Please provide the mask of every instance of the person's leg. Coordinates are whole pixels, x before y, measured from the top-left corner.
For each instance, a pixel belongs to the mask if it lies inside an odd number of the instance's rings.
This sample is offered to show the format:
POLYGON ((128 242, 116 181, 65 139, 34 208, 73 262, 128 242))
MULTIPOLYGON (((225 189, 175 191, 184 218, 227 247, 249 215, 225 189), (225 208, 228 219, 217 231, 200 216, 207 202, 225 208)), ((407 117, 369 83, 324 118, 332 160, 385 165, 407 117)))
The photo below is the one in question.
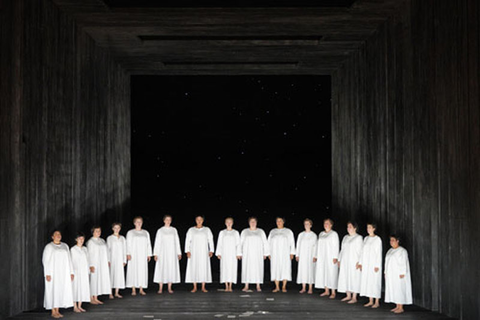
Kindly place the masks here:
POLYGON ((306 292, 306 284, 304 283, 302 283, 302 288, 300 292, 298 292, 302 294, 306 292))
POLYGON ((274 280, 275 285, 275 289, 271 292, 278 292, 280 291, 280 287, 279 282, 278 280, 274 280))
POLYGON ((97 304, 101 305, 105 304, 97 298, 99 297, 97 296, 95 296, 95 297, 97 304))
POLYGON ((132 291, 131 295, 134 296, 136 296, 136 288, 134 287, 132 287, 132 291))
POLYGON ((309 284, 309 287, 308 294, 313 294, 313 284, 309 284))
POLYGON ((331 299, 335 299, 336 297, 336 289, 332 289, 332 292, 329 298, 331 299))
POLYGON ((399 314, 404 312, 404 309, 402 304, 397 304, 396 312, 395 310, 394 313, 399 314))
POLYGON ((113 290, 113 288, 109 295, 109 299, 114 299, 114 295, 112 294, 113 290))
POLYGON ((206 283, 204 282, 202 282, 202 292, 206 293, 207 292, 209 291, 206 289, 206 283))
POLYGON ((82 301, 78 302, 78 307, 81 312, 86 312, 86 310, 82 308, 82 302, 80 302, 82 301))
POLYGON ((144 287, 139 287, 139 291, 140 295, 144 295, 142 296, 146 295, 146 293, 143 288, 144 287))
POLYGON ((74 312, 79 313, 81 312, 78 307, 77 304, 77 302, 74 302, 74 312))
POLYGON ((256 287, 257 291, 257 292, 261 292, 262 291, 260 283, 257 283, 256 287))
POLYGON ((171 295, 173 292, 172 288, 172 284, 170 281, 168 284, 168 291, 171 295))
POLYGON ((357 302, 357 293, 353 293, 352 299, 347 303, 352 304, 358 303, 357 302))
POLYGON ((364 304, 364 307, 368 307, 373 306, 373 298, 370 297, 369 300, 370 301, 366 304, 364 304))
POLYGON ((374 308, 379 308, 380 304, 379 300, 380 301, 379 297, 378 299, 377 297, 375 300, 375 304, 371 307, 374 308))
POLYGON ((163 283, 159 283, 159 288, 157 293, 160 294, 162 294, 163 290, 163 283))
POLYGON ((193 284, 193 289, 190 291, 193 293, 197 292, 197 284, 195 281, 193 284))
POLYGON ((394 312, 398 309, 399 305, 397 303, 395 307, 396 308, 391 309, 390 312, 394 312))
POLYGON ((346 292, 346 297, 345 297, 340 301, 350 301, 352 299, 351 294, 351 292, 349 291, 346 292))
POLYGON ((287 280, 283 280, 282 292, 285 292, 283 293, 287 292, 287 280))
POLYGON ((115 297, 120 298, 124 298, 122 297, 124 296, 120 295, 119 290, 121 289, 117 288, 115 290, 115 297))

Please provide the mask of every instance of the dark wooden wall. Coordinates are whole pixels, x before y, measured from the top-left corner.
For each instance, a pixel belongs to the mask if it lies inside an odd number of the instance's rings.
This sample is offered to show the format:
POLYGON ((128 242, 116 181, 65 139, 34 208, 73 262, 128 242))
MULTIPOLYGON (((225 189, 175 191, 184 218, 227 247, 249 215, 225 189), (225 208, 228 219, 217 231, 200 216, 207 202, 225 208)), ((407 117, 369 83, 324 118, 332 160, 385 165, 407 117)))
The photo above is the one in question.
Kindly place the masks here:
POLYGON ((343 223, 350 217, 364 222, 371 220, 378 222, 386 246, 390 232, 400 233, 405 239, 404 244, 409 251, 412 270, 415 304, 463 319, 480 319, 480 256, 477 251, 480 246, 480 151, 479 61, 480 57, 479 37, 480 19, 478 0, 409 0, 397 14, 390 18, 344 66, 332 76, 333 86, 332 124, 333 128, 333 203, 335 215, 341 224, 338 228, 344 229, 343 223))
POLYGON ((49 240, 49 231, 54 228, 61 228, 65 234, 64 240, 72 245, 72 238, 77 230, 88 231, 93 222, 105 225, 121 218, 128 209, 130 197, 130 95, 129 76, 113 62, 108 53, 95 47, 94 42, 49 1, 31 0, 1 0, 0 15, 0 174, 0 271, 1 279, 0 302, 0 318, 43 305, 43 273, 41 258, 43 247, 49 240))

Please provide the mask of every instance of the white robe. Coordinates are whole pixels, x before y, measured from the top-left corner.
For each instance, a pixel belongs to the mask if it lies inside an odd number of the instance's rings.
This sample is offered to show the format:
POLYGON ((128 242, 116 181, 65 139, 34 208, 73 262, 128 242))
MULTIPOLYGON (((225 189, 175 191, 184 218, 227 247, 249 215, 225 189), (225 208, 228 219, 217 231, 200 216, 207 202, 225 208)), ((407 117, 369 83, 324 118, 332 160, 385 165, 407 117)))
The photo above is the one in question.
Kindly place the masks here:
POLYGON ((156 234, 153 255, 157 257, 154 274, 154 283, 181 283, 179 261, 178 257, 181 253, 180 242, 177 230, 173 227, 161 227, 156 234))
POLYGON ((240 244, 241 244, 239 231, 235 230, 228 231, 226 228, 219 233, 217 244, 216 256, 221 256, 220 263, 220 283, 227 283, 225 282, 237 283, 237 277, 238 261, 237 256, 241 256, 240 249, 241 251, 240 244))
POLYGON ((361 273, 360 269, 355 268, 360 262, 363 246, 363 240, 362 235, 356 234, 352 236, 348 235, 344 236, 342 243, 341 250, 339 255, 340 267, 338 282, 338 291, 343 293, 347 292, 360 293, 361 273))
POLYGON ((107 238, 108 256, 108 260, 110 263, 110 273, 111 287, 117 289, 125 289, 125 271, 124 267, 127 263, 126 254, 126 241, 125 237, 121 236, 118 237, 112 234, 107 238))
POLYGON ((308 232, 304 231, 299 234, 297 239, 296 256, 298 259, 297 277, 296 282, 299 284, 313 284, 315 279, 315 264, 313 261, 313 257, 315 256, 317 241, 317 235, 312 231, 308 232))
POLYGON ((366 236, 364 239, 364 244, 360 264, 362 265, 360 295, 372 298, 381 298, 382 272, 382 242, 381 238, 375 235, 374 237, 366 236), (378 268, 378 272, 375 272, 375 268, 378 268))
POLYGON ((95 296, 106 294, 110 294, 111 292, 110 278, 108 262, 108 249, 105 240, 101 238, 95 238, 93 237, 88 240, 87 244, 88 254, 89 254, 88 258, 90 267, 94 267, 94 272, 90 274, 90 295, 95 296))
POLYGON ((148 257, 152 257, 152 248, 150 238, 148 231, 142 229, 139 231, 133 229, 127 232, 126 241, 127 255, 131 255, 131 260, 128 261, 126 283, 126 287, 131 288, 148 288, 148 257))
POLYGON ((54 308, 68 308, 73 306, 73 296, 71 275, 74 274, 69 248, 65 243, 55 244, 51 242, 45 246, 43 253, 42 261, 44 269, 45 282, 44 305, 45 309, 50 310, 54 308), (46 280, 47 275, 51 277, 51 282, 46 280))
POLYGON ((293 232, 289 228, 275 229, 271 230, 268 237, 270 252, 270 275, 271 281, 277 280, 279 281, 283 280, 292 281, 292 276, 291 267, 292 263, 289 255, 295 255, 295 241, 293 232))
POLYGON ((408 305, 413 303, 412 294, 412 290, 410 268, 407 250, 400 246, 396 249, 391 248, 386 254, 385 263, 385 302, 399 304, 408 305), (400 275, 406 275, 402 280, 400 275))
POLYGON ((265 232, 259 228, 253 231, 247 228, 242 231, 241 236, 242 271, 242 283, 247 283, 263 284, 264 276, 264 256, 268 256, 270 252, 268 241, 265 232))
POLYGON ((332 230, 328 233, 324 231, 320 233, 317 244, 317 250, 315 256, 317 260, 316 264, 315 281, 315 288, 322 288, 337 289, 338 283, 338 264, 333 263, 333 259, 338 259, 339 249, 339 238, 337 232, 332 230))
POLYGON ((72 262, 72 266, 74 271, 73 292, 73 302, 90 302, 90 295, 89 272, 88 251, 85 246, 80 247, 76 245, 70 249, 72 262))
POLYGON ((208 227, 197 228, 192 226, 187 232, 185 246, 185 253, 190 252, 192 256, 187 260, 187 265, 185 283, 194 283, 201 282, 210 283, 212 282, 211 265, 209 254, 214 252, 214 246, 213 235, 211 231, 208 227))

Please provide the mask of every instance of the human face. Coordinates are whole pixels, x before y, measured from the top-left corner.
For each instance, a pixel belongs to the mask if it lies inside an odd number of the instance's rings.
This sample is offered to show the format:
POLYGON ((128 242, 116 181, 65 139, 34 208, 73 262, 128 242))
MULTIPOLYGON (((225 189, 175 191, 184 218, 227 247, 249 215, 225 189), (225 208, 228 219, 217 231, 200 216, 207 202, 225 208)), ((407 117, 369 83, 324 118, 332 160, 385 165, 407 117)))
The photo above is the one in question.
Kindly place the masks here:
POLYGON ((233 220, 231 219, 226 219, 225 221, 225 225, 229 230, 232 229, 233 224, 233 220))
POLYGON ((81 246, 79 247, 83 246, 85 239, 83 236, 79 236, 81 237, 77 237, 76 240, 77 246, 81 246))
POLYGON ((304 221, 304 227, 306 231, 310 231, 312 226, 310 222, 311 221, 304 221))
POLYGON ((370 236, 371 236, 375 235, 375 229, 372 225, 368 224, 367 227, 367 231, 370 236))
POLYGON ((203 217, 199 216, 197 216, 195 220, 198 227, 201 227, 202 226, 204 221, 203 217))
POLYGON ((251 230, 255 230, 257 227, 257 220, 255 219, 250 219, 249 221, 249 225, 251 230))
POLYGON ((172 219, 171 217, 167 216, 164 220, 164 224, 167 228, 168 227, 171 225, 172 219))
POLYGON ((93 237, 95 238, 99 238, 101 235, 101 228, 98 228, 94 229, 93 233, 93 237))
POLYGON ((349 234, 350 235, 354 235, 356 232, 356 230, 354 226, 350 223, 348 223, 347 226, 347 231, 349 234))
POLYGON ((52 234, 52 239, 54 243, 60 243, 62 238, 61 232, 59 231, 55 231, 53 235, 52 234))
POLYGON ((284 220, 281 218, 277 218, 276 221, 277 228, 281 229, 284 228, 284 220))
POLYGON ((390 237, 390 243, 391 247, 395 249, 399 247, 399 242, 396 238, 392 237, 390 237))
POLYGON ((141 219, 136 219, 134 222, 135 229, 139 230, 142 229, 143 224, 143 220, 141 219))
POLYGON ((116 225, 112 227, 112 229, 114 233, 115 234, 119 234, 119 233, 121 229, 120 225, 116 225))
POLYGON ((331 224, 330 220, 325 220, 324 223, 324 228, 326 232, 327 232, 331 231, 332 227, 332 222, 331 224))

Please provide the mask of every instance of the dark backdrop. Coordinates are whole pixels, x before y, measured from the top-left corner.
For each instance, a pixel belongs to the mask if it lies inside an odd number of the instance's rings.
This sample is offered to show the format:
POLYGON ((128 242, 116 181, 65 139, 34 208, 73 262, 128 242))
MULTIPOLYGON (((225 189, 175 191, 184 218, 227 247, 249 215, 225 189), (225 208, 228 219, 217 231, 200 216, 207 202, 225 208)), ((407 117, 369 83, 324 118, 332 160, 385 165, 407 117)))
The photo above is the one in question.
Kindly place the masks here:
MULTIPOLYGON (((232 215, 235 219, 234 228, 240 231, 247 226, 247 218, 252 215, 259 217, 259 226, 267 232, 275 226, 275 216, 285 217, 288 225, 297 235, 303 229, 302 222, 307 216, 316 222, 314 229, 319 230, 321 219, 329 215, 331 199, 331 114, 330 101, 331 95, 330 76, 133 76, 132 81, 132 214, 144 216, 145 227, 151 234, 153 242, 156 229, 163 225, 162 216, 168 213, 174 217, 173 225, 179 230, 183 251, 185 232, 193 225, 196 213, 206 216, 205 225, 211 228, 216 240, 219 231, 224 228, 224 218, 232 215)), ((213 259, 214 282, 218 280, 218 261, 213 259)), ((130 221, 126 221, 125 231, 132 226, 130 221)), ((185 258, 182 262, 182 279, 185 269, 185 258)))

